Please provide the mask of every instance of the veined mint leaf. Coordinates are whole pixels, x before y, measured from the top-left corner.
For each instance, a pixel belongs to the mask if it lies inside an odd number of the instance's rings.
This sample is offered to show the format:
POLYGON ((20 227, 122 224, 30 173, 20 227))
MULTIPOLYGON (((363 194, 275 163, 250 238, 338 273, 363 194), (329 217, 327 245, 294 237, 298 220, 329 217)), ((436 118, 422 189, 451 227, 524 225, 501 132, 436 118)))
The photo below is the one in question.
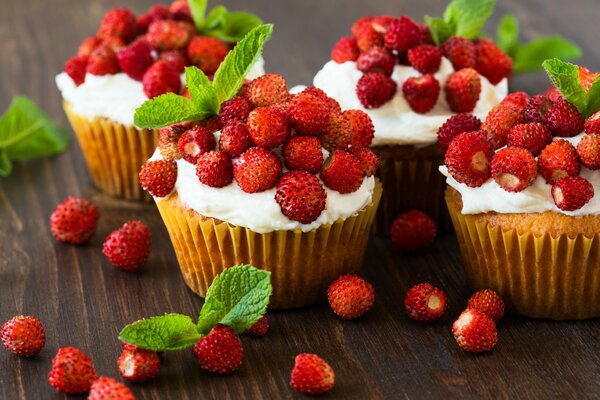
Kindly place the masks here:
POLYGON ((237 333, 241 333, 252 325, 265 314, 272 290, 270 279, 270 272, 262 270, 246 265, 230 267, 217 276, 207 291, 205 303, 201 311, 198 323, 198 331, 206 335, 217 323, 231 326, 237 333))
POLYGON ((584 119, 590 116, 596 112, 600 110, 600 75, 594 81, 587 94, 588 98, 587 106, 585 112, 583 113, 584 119))
POLYGON ((171 313, 138 321, 127 326, 120 332, 119 339, 122 341, 139 347, 157 352, 179 350, 193 346, 202 336, 198 332, 196 326, 190 317, 179 314, 171 313))
POLYGON ((478 37, 487 20, 491 15, 495 6, 495 0, 453 0, 447 7, 444 14, 444 20, 456 35, 469 39, 473 39, 478 37))
POLYGON ((188 2, 194 23, 199 32, 204 26, 205 22, 205 18, 207 6, 207 0, 188 0, 188 2))
POLYGON ((158 128, 185 121, 192 121, 201 120, 214 114, 212 111, 204 110, 197 108, 193 101, 172 93, 168 93, 147 101, 137 108, 134 115, 134 124, 141 128, 158 128))
POLYGON ((581 49, 573 43, 560 36, 549 36, 537 39, 525 44, 518 46, 513 57, 513 68, 515 72, 530 72, 540 70, 543 61, 548 59, 555 58, 563 60, 574 59, 581 57, 581 49))
POLYGON ((12 163, 8 157, 7 150, 3 148, 0 148, 0 176, 6 177, 7 176, 12 172, 12 163))
POLYGON ((556 87, 562 94, 566 100, 573 104, 582 114, 585 114, 587 108, 588 98, 587 94, 582 87, 579 81, 579 70, 577 66, 573 64, 556 59, 545 60, 542 64, 548 75, 556 87))
POLYGON ((444 20, 440 18, 436 18, 428 16, 425 16, 424 19, 430 29, 431 35, 434 41, 438 46, 450 38, 453 34, 453 30, 444 20))
POLYGON ((219 111, 219 106, 216 95, 215 90, 210 81, 203 71, 196 67, 186 67, 186 82, 193 101, 197 109, 204 110, 216 115, 219 111))
POLYGON ((511 14, 505 14, 497 26, 496 41, 497 45, 508 55, 513 59, 519 44, 518 38, 519 36, 519 27, 517 18, 511 14))
POLYGON ((225 23, 225 19, 228 12, 227 8, 221 5, 219 5, 212 9, 206 18, 204 27, 201 33, 205 34, 209 34, 212 36, 211 32, 214 30, 221 29, 225 23))
POLYGON ((254 28, 262 24, 261 19, 252 14, 244 12, 230 12, 224 16, 224 22, 221 29, 213 31, 212 35, 222 40, 230 42, 236 42, 244 38, 244 36, 254 28))

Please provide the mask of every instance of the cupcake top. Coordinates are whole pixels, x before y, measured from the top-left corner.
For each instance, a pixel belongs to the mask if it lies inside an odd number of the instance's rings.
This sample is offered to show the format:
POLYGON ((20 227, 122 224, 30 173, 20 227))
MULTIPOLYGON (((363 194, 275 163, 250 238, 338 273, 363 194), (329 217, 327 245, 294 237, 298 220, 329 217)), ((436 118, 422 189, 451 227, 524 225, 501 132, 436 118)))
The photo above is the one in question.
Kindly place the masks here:
POLYGON ((461 194, 464 214, 473 214, 489 212, 508 213, 534 213, 552 211, 574 216, 600 214, 600 172, 600 94, 600 78, 586 68, 553 59, 543 63, 555 86, 546 93, 530 97, 523 92, 511 93, 498 106, 494 107, 482 124, 474 116, 462 114, 449 118, 439 131, 439 144, 446 151, 445 164, 439 169, 447 178, 447 183, 461 194))

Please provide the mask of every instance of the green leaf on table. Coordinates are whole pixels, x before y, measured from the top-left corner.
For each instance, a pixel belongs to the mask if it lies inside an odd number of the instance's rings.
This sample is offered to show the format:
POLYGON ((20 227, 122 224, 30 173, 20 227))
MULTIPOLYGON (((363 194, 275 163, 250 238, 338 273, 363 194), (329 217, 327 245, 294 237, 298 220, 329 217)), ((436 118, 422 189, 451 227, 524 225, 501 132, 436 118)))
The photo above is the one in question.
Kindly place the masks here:
POLYGON ((194 23, 198 31, 202 29, 205 23, 205 18, 207 6, 207 0, 188 0, 188 2, 194 23))
POLYGON ((12 172, 12 163, 8 157, 7 149, 1 148, 0 149, 0 176, 6 177, 7 176, 12 172))
POLYGON ((588 101, 588 93, 585 92, 579 81, 579 70, 577 66, 573 64, 556 59, 545 60, 542 65, 553 83, 562 94, 566 100, 573 104, 583 115, 587 109, 588 101))
POLYGON ((167 93, 147 101, 137 108, 134 115, 134 124, 141 128, 158 128, 186 121, 194 121, 201 120, 213 114, 211 111, 199 109, 195 106, 194 102, 182 96, 177 95, 173 93, 167 93))
POLYGON ((495 5, 495 0, 453 0, 447 7, 444 14, 444 19, 455 35, 470 39, 474 39, 478 37, 486 22, 493 12, 495 5))
POLYGON ((519 45, 518 36, 519 38, 519 27, 517 18, 511 14, 506 14, 500 21, 497 27, 496 40, 496 44, 508 55, 513 58, 519 45))
POLYGON ((444 20, 440 18, 436 18, 428 16, 425 16, 425 21, 429 28, 432 38, 437 45, 441 44, 450 38, 453 34, 453 30, 444 20))
POLYGON ((536 39, 528 43, 524 44, 518 46, 513 57, 513 69, 517 72, 530 72, 540 70, 543 62, 548 59, 555 58, 564 60, 575 59, 581 57, 581 49, 575 44, 560 36, 549 36, 536 39))
POLYGON ((198 331, 195 324, 190 317, 181 314, 171 313, 138 321, 126 326, 119 335, 119 340, 145 349, 157 352, 162 351, 171 351, 183 349, 193 346, 202 336, 198 331))
POLYGON ((219 106, 214 87, 209 79, 200 68, 193 67, 186 67, 185 71, 186 75, 186 83, 193 101, 197 109, 204 110, 213 114, 218 114, 219 110, 219 106))

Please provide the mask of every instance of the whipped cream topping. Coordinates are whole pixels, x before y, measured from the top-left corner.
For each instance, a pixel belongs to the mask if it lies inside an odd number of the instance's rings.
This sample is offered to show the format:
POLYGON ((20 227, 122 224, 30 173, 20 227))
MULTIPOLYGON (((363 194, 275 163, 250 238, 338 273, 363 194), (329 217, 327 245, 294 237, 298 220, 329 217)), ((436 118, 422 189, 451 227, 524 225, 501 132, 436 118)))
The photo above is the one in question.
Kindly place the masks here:
MULTIPOLYGON (((330 61, 324 65, 314 78, 313 84, 338 101, 342 109, 358 109, 366 112, 372 119, 375 129, 375 135, 372 145, 398 145, 407 144, 421 146, 437 143, 437 131, 446 120, 455 113, 451 111, 445 99, 444 90, 445 83, 454 70, 450 61, 443 57, 440 68, 434 75, 440 84, 441 89, 437 104, 428 113, 420 114, 413 111, 402 95, 402 85, 406 79, 413 76, 417 77, 422 74, 410 66, 396 65, 391 77, 399 86, 394 97, 380 108, 372 109, 365 109, 356 95, 356 84, 363 74, 356 66, 356 62, 347 62, 340 64, 330 61)), ((508 93, 508 83, 506 78, 494 86, 485 77, 481 76, 481 94, 473 113, 483 121, 489 111, 503 99, 508 93)))
MULTIPOLYGON (((66 73, 62 72, 56 76, 56 83, 62 95, 63 99, 69 102, 74 112, 82 116, 92 119, 96 117, 104 117, 128 126, 133 125, 135 110, 148 99, 144 92, 142 83, 131 78, 123 72, 112 75, 97 76, 87 73, 83 84, 77 86, 66 73)), ((247 76, 248 79, 253 79, 264 74, 264 60, 261 56, 252 68, 247 76)), ((182 74, 182 83, 185 83, 185 74, 182 74)))
MULTIPOLYGON (((590 201, 580 209, 573 211, 565 211, 558 208, 554 203, 551 192, 551 187, 539 173, 532 185, 520 192, 509 192, 504 190, 491 178, 480 187, 474 188, 458 182, 450 175, 446 166, 442 165, 438 169, 447 178, 446 182, 461 194, 463 205, 462 214, 474 214, 490 212, 505 213, 539 213, 551 211, 573 216, 592 215, 600 214, 600 173, 581 166, 580 176, 590 182, 594 188, 594 195, 590 201)), ((584 135, 583 133, 572 138, 553 138, 567 140, 576 146, 584 135)))

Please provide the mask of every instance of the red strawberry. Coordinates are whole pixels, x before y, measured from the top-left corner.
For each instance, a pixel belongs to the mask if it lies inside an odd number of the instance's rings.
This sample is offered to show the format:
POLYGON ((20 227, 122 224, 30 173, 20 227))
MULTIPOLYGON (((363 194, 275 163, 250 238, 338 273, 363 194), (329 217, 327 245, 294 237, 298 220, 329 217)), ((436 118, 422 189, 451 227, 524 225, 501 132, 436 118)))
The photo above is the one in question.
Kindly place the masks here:
POLYGON ((579 73, 578 75, 579 81, 581 85, 586 92, 588 92, 596 79, 600 74, 600 73, 596 72, 592 72, 587 68, 583 66, 579 66, 579 73))
POLYGON ((359 160, 354 155, 342 150, 333 150, 323 165, 320 175, 326 186, 341 193, 350 193, 355 191, 361 186, 363 179, 363 175, 359 160))
POLYGON ((135 396, 127 386, 112 378, 104 377, 100 377, 94 381, 91 386, 89 395, 87 399, 90 400, 136 400, 135 396))
POLYGON ((479 291, 472 295, 468 302, 468 309, 474 309, 479 312, 486 315, 496 323, 504 316, 505 306, 503 301, 498 293, 490 289, 486 289, 479 291))
POLYGON ((479 99, 481 91, 481 83, 479 75, 473 68, 464 68, 452 74, 446 83, 445 90, 446 98, 451 110, 458 113, 461 112, 469 112, 473 111, 479 99))
POLYGON ((475 68, 479 73, 485 77, 494 85, 498 84, 503 79, 509 77, 512 71, 512 59, 506 54, 493 42, 487 39, 479 39, 475 45, 476 51, 476 59, 475 68))
POLYGON ((457 342, 462 349, 468 352, 482 352, 491 350, 495 345, 497 341, 497 331, 493 320, 485 314, 473 309, 468 309, 462 313, 454 323, 452 327, 452 332, 457 342))
POLYGON ((103 41, 101 38, 94 36, 87 38, 83 40, 78 49, 77 55, 80 56, 89 56, 95 49, 101 45, 103 41))
POLYGON ((252 109, 250 102, 244 97, 237 96, 233 98, 222 103, 220 110, 219 117, 221 124, 224 126, 233 121, 246 121, 252 109))
POLYGON ((594 189, 591 183, 585 179, 578 176, 568 176, 560 179, 552 185, 551 193, 557 207, 565 211, 574 211, 579 209, 589 202, 594 195, 594 189))
POLYGON ((69 394, 78 394, 87 392, 91 389, 92 382, 96 380, 97 376, 92 361, 89 356, 80 350, 74 347, 66 347, 59 349, 52 362, 52 368, 48 375, 48 382, 57 390, 69 394))
POLYGON ((374 127, 371 119, 368 114, 360 110, 347 110, 342 113, 349 121, 352 127, 353 135, 351 145, 354 147, 368 147, 371 143, 374 137, 374 127))
POLYGON ((444 56, 450 60, 455 70, 459 70, 465 68, 474 68, 476 63, 476 52, 475 45, 470 40, 457 36, 453 36, 441 45, 441 50, 444 56))
POLYGON ((169 7, 169 10, 174 19, 188 21, 192 22, 193 20, 188 2, 188 0, 174 0, 169 7))
POLYGON ((211 187, 220 188, 229 185, 233 179, 233 165, 229 156, 224 151, 211 151, 201 155, 198 160, 196 166, 196 174, 200 182, 211 187))
POLYGON ((256 323, 249 328, 244 331, 245 336, 246 335, 257 336, 265 336, 267 333, 269 329, 269 322, 266 315, 263 315, 256 323))
POLYGON ((406 252, 412 252, 419 251, 424 249, 432 244, 437 234, 437 227, 434 221, 426 214, 418 210, 411 210, 400 213, 393 222, 390 229, 391 240, 394 247, 398 250, 406 252))
POLYGON ((586 120, 584 125, 585 133, 592 134, 596 133, 600 135, 600 111, 595 113, 586 120))
POLYGON ((187 57, 182 50, 167 50, 169 51, 164 51, 159 54, 159 60, 163 60, 170 66, 181 74, 185 71, 185 67, 190 63, 187 57))
POLYGON ((357 275, 342 275, 335 280, 329 287, 327 293, 328 301, 335 314, 344 319, 353 319, 361 316, 368 312, 373 307, 375 299, 375 292, 372 285, 357 275))
POLYGON ((282 75, 271 73, 259 77, 251 81, 246 97, 254 107, 264 107, 281 102, 286 101, 289 95, 287 84, 282 75))
POLYGON ((482 123, 476 116, 466 113, 461 113, 452 116, 445 121, 443 125, 439 129, 437 134, 438 136, 438 144, 443 151, 446 152, 451 141, 457 136, 462 133, 477 131, 481 128, 482 123))
POLYGON ((252 147, 243 153, 237 160, 234 166, 234 176, 240 188, 247 193, 255 193, 264 191, 273 188, 277 183, 281 174, 282 168, 281 162, 278 156, 270 150, 260 147, 252 147))
POLYGON ((290 386, 301 393, 308 394, 322 394, 332 389, 335 383, 335 374, 330 365, 316 354, 303 353, 296 356, 295 360, 295 364, 291 374, 290 386))
POLYGON ((421 39, 420 43, 422 44, 426 44, 433 45, 435 44, 431 35, 431 32, 428 25, 423 22, 418 24, 421 34, 421 39))
POLYGON ((357 45, 360 51, 366 52, 371 48, 383 45, 384 39, 382 33, 375 30, 371 24, 361 24, 356 30, 353 34, 356 39, 357 45))
POLYGON ((529 99, 523 111, 521 119, 523 123, 531 122, 546 123, 546 114, 548 110, 552 105, 552 100, 548 96, 544 95, 535 95, 529 99))
POLYGON ((397 89, 397 85, 395 81, 379 72, 364 74, 358 81, 356 89, 356 93, 362 105, 367 109, 378 108, 393 98, 397 89))
POLYGON ((231 373, 239 369, 242 363, 244 350, 241 341, 231 327, 218 324, 211 330, 209 334, 200 339, 193 348, 193 353, 200 365, 202 369, 213 373, 226 374, 231 373))
POLYGON ((78 87, 80 85, 85 81, 86 68, 88 60, 88 56, 78 55, 68 59, 64 66, 64 70, 78 87))
POLYGON ((88 59, 88 62, 86 66, 86 72, 94 75, 101 76, 119 73, 119 67, 116 55, 112 48, 106 45, 102 44, 91 53, 88 59))
POLYGON ((395 19, 395 17, 388 15, 382 15, 380 16, 374 16, 371 21, 371 25, 377 32, 384 33, 386 32, 389 26, 395 19))
POLYGON ((341 113, 332 112, 328 117, 328 121, 327 124, 319 136, 322 146, 329 151, 332 151, 338 149, 346 149, 351 144, 353 137, 353 130, 350 121, 341 113))
POLYGON ((373 27, 373 21, 375 17, 373 16, 364 16, 355 21, 352 25, 351 30, 353 36, 357 36, 360 30, 367 26, 373 27))
POLYGON ((415 321, 424 322, 430 322, 441 318, 444 314, 447 308, 447 298, 444 292, 440 289, 435 287, 428 283, 422 283, 414 286, 408 291, 405 297, 404 304, 405 309, 409 317, 415 321))
POLYGON ((283 148, 283 153, 286 167, 290 170, 303 170, 315 174, 320 171, 324 161, 321 144, 318 138, 310 136, 299 136, 297 135, 290 138, 283 148))
POLYGON ((513 126, 518 123, 521 118, 522 113, 520 108, 513 104, 501 102, 501 103, 493 107, 487 116, 481 127, 481 130, 494 149, 496 149, 506 146, 508 135, 513 126))
POLYGON ((321 99, 313 94, 303 92, 294 96, 289 107, 289 116, 291 124, 299 134, 315 136, 319 134, 325 126, 327 122, 327 117, 329 112, 325 102, 321 99))
POLYGON ((83 198, 69 197, 56 207, 50 217, 50 227, 52 234, 56 240, 67 243, 76 244, 80 244, 88 242, 96 232, 97 222, 100 216, 96 206, 91 202, 83 198))
POLYGON ((120 68, 130 77, 135 80, 141 81, 145 73, 154 62, 152 55, 152 49, 149 43, 144 40, 137 40, 117 53, 117 58, 120 68))
POLYGON ((388 49, 400 52, 406 51, 418 45, 421 40, 421 31, 418 25, 413 20, 406 16, 401 16, 390 23, 386 31, 384 39, 385 45, 388 49))
POLYGON ((203 127, 197 126, 184 132, 178 140, 178 145, 179 151, 185 161, 195 165, 201 155, 207 152, 215 150, 216 146, 216 141, 213 133, 203 127))
POLYGON ((290 127, 285 116, 279 112, 273 107, 259 107, 251 111, 248 117, 247 126, 248 132, 253 141, 260 147, 269 148, 278 147, 286 141, 290 134, 290 127))
POLYGON ((119 374, 125 379, 132 382, 145 382, 153 379, 158 375, 160 367, 160 359, 157 353, 144 349, 138 348, 133 350, 129 349, 124 349, 117 362, 118 366, 119 374))
POLYGON ((184 124, 176 124, 170 126, 164 127, 159 129, 159 134, 157 143, 157 147, 161 155, 166 159, 180 159, 181 155, 178 148, 178 141, 182 133, 188 130, 184 124))
POLYGON ((555 136, 566 137, 572 137, 582 132, 584 128, 584 119, 575 106, 565 100, 560 100, 553 103, 548 110, 546 114, 546 125, 555 136))
POLYGON ((127 44, 124 40, 119 37, 114 36, 104 39, 102 42, 102 46, 106 46, 113 50, 115 54, 127 46, 127 44))
POLYGON ((537 175, 537 164, 532 154, 526 149, 519 147, 507 147, 497 151, 492 160, 492 177, 500 187, 509 192, 520 192, 532 184, 537 175))
POLYGON ((127 42, 131 41, 136 36, 136 16, 130 11, 123 8, 117 8, 106 13, 101 22, 97 35, 100 38, 104 39, 116 36, 121 38, 127 42))
POLYGON ((215 132, 221 129, 222 128, 219 117, 216 116, 199 121, 198 121, 193 124, 204 128, 210 131, 211 132, 215 132))
POLYGON ((582 165, 589 169, 594 170, 600 169, 600 134, 586 134, 580 141, 577 146, 577 153, 581 161, 582 165))
POLYGON ((142 165, 139 175, 140 182, 140 186, 154 197, 166 197, 173 191, 177 178, 178 169, 175 160, 170 160, 165 159, 159 160, 148 161, 142 165))
POLYGON ((312 95, 320 99, 329 110, 330 112, 341 113, 342 111, 338 101, 330 97, 321 89, 317 88, 313 86, 309 86, 301 92, 303 93, 312 95))
POLYGON ((508 146, 514 146, 521 147, 528 150, 535 156, 539 155, 540 153, 547 144, 551 142, 552 138, 551 132, 541 123, 526 123, 524 124, 518 124, 512 127, 508 134, 507 141, 508 146))
POLYGON ((163 60, 159 60, 152 65, 144 74, 142 79, 144 94, 150 99, 169 92, 179 93, 181 86, 181 81, 178 71, 168 64, 163 60))
POLYGON ((325 208, 327 195, 319 179, 314 175, 305 171, 295 170, 283 174, 277 186, 275 197, 276 202, 279 204, 282 214, 292 220, 305 224, 309 224, 317 219, 325 208))
POLYGON ((254 145, 253 141, 249 134, 245 123, 241 121, 232 121, 220 131, 219 148, 228 155, 233 158, 238 157, 245 151, 254 145))
POLYGON ((187 27, 187 23, 178 21, 168 20, 159 20, 150 24, 146 37, 150 44, 159 51, 177 49, 185 47, 190 39, 190 32, 187 27))
POLYGON ((539 172, 546 180, 549 184, 553 184, 560 179, 569 176, 579 176, 580 166, 576 150, 571 143, 565 140, 555 140, 544 148, 538 157, 538 168, 539 172))
POLYGON ((530 96, 526 93, 522 91, 514 92, 507 95, 501 102, 504 103, 508 103, 513 105, 522 110, 526 107, 530 100, 530 96))
POLYGON ((440 90, 440 85, 433 75, 428 74, 417 77, 409 77, 403 84, 402 89, 404 97, 409 104, 412 110, 418 113, 428 113, 435 105, 439 96, 440 90))
POLYGON ((207 75, 214 74, 225 57, 228 53, 229 49, 225 43, 216 38, 207 36, 194 36, 189 42, 187 49, 187 54, 190 61, 199 68, 207 75))
POLYGON ((565 99, 562 94, 554 85, 550 85, 550 86, 547 90, 544 95, 546 96, 553 102, 561 101, 565 99))
POLYGON ((334 46, 331 52, 330 58, 337 63, 343 63, 349 61, 355 61, 358 57, 360 52, 358 48, 357 42, 355 38, 350 36, 342 37, 334 46))
POLYGON ((35 316, 29 316, 19 315, 12 318, 3 325, 0 331, 1 340, 5 347, 14 354, 27 357, 36 355, 41 351, 45 344, 45 333, 41 322, 35 316))
POLYGON ((379 165, 379 161, 377 155, 370 150, 364 147, 351 147, 350 151, 359 161, 364 176, 369 177, 375 175, 378 169, 379 165))
POLYGON ((374 72, 378 72, 390 77, 392 73, 397 60, 394 55, 383 47, 373 47, 367 51, 360 54, 357 59, 357 69, 365 73, 374 72))
POLYGON ((168 6, 160 5, 155 5, 150 8, 147 13, 139 16, 136 20, 136 27, 138 35, 145 34, 148 30, 149 25, 156 21, 169 19, 171 16, 168 6))
POLYGON ((427 44, 423 44, 408 50, 408 59, 413 68, 423 74, 434 74, 439 70, 441 62, 442 53, 438 47, 427 44))
POLYGON ((451 176, 459 183, 463 183, 470 187, 480 187, 491 175, 490 161, 493 155, 493 151, 484 136, 479 131, 459 134, 450 144, 446 153, 445 159, 445 163, 451 176))
POLYGON ((106 239, 103 245, 103 252, 113 266, 131 272, 138 272, 146 262, 151 249, 151 235, 150 231, 146 225, 140 221, 128 221, 120 228, 112 232, 106 239))

